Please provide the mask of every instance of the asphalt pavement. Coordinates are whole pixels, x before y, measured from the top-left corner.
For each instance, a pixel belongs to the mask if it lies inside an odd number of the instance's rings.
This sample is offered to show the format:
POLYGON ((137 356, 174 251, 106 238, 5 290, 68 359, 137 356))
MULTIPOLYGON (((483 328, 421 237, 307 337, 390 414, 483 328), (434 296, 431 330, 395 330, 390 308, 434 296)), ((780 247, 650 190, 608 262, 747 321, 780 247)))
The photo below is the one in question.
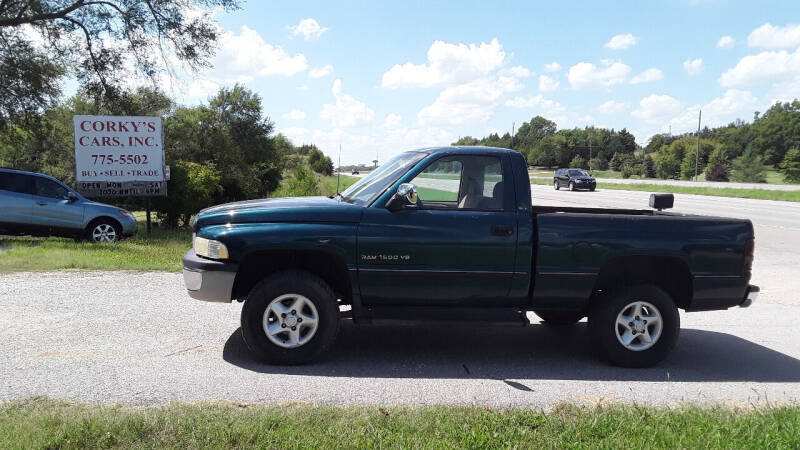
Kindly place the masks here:
MULTIPOLYGON (((224 400, 243 403, 308 402, 326 404, 479 404, 497 407, 528 406, 545 408, 561 400, 588 403, 623 401, 660 405, 695 403, 769 404, 800 401, 800 281, 796 266, 800 241, 800 215, 792 203, 676 195, 676 211, 754 218, 757 244, 753 282, 762 286, 763 294, 750 309, 681 314, 682 330, 678 346, 666 360, 652 369, 624 369, 610 366, 592 352, 585 321, 573 327, 555 328, 536 323, 526 328, 357 327, 346 321, 332 350, 318 363, 293 367, 272 366, 256 361, 244 346, 238 330, 241 304, 213 304, 191 300, 185 293, 180 274, 149 272, 72 272, 20 273, 0 276, 0 400, 39 395, 97 403, 149 405, 175 401, 224 400)), ((647 193, 622 191, 568 192, 533 186, 534 204, 646 207, 647 193)))

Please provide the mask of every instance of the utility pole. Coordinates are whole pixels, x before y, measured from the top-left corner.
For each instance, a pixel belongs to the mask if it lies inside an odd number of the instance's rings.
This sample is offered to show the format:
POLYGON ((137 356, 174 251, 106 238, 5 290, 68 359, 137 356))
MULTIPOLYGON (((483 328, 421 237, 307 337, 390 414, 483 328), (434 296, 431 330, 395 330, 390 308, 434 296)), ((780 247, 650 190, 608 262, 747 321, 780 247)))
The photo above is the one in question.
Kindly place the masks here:
POLYGON ((698 175, 699 162, 700 140, 700 132, 702 112, 700 109, 698 119, 697 146, 696 154, 695 175, 695 181, 697 181, 698 175))

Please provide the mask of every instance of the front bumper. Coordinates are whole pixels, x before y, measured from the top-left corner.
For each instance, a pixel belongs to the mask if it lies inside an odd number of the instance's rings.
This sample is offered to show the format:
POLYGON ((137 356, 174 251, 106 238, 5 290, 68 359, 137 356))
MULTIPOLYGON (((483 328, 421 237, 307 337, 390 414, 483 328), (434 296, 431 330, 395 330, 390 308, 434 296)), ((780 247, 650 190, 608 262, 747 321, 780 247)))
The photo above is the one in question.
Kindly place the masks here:
POLYGON ((740 305, 740 307, 748 307, 754 302, 755 302, 760 292, 759 286, 753 285, 749 285, 745 298, 740 305))
POLYGON ((184 283, 190 296, 195 299, 214 302, 231 302, 232 290, 239 264, 212 260, 197 256, 193 249, 189 249, 182 258, 184 283))
POLYGON ((137 221, 133 218, 125 216, 121 216, 123 217, 119 220, 122 226, 122 232, 123 236, 132 236, 138 232, 138 226, 137 221))

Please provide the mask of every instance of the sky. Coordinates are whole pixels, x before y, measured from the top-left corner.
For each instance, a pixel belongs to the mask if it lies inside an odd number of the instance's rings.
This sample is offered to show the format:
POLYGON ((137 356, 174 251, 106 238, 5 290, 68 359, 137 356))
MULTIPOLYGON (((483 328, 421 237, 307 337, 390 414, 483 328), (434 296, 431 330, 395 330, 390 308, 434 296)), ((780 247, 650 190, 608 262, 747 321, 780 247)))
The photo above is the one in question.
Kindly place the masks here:
POLYGON ((447 145, 463 136, 481 137, 494 132, 502 134, 539 114, 556 122, 559 128, 594 126, 629 130, 642 146, 655 133, 682 133, 697 129, 698 111, 702 109, 703 126, 720 126, 739 118, 751 122, 755 111, 764 111, 775 102, 800 98, 800 1, 765 0, 748 2, 728 0, 488 2, 484 1, 322 2, 272 2, 251 0, 234 12, 215 12, 222 34, 212 68, 190 76, 171 88, 181 102, 189 105, 203 103, 221 87, 241 83, 261 95, 264 110, 279 131, 297 145, 313 142, 336 163, 340 144, 342 165, 383 161, 400 152, 426 146, 447 145))

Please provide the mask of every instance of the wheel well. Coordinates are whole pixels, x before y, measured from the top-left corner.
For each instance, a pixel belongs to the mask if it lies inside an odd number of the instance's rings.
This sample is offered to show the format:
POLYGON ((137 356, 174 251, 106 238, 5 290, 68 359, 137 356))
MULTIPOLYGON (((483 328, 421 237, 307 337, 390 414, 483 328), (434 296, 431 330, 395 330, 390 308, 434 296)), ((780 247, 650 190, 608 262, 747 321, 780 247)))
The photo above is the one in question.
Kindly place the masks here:
POLYGON ((672 257, 640 256, 617 257, 607 261, 602 267, 594 288, 595 293, 610 291, 622 285, 628 285, 636 283, 647 283, 656 285, 667 292, 673 299, 678 307, 684 309, 688 308, 691 303, 693 292, 692 278, 687 264, 679 258, 672 257))
POLYGON ((112 217, 108 216, 100 216, 92 219, 87 225, 85 229, 87 232, 97 223, 104 220, 108 220, 117 226, 120 231, 122 231, 122 226, 120 222, 116 219, 112 217))
POLYGON ((317 276, 327 283, 339 298, 345 303, 350 303, 350 276, 344 261, 335 255, 324 251, 302 250, 266 250, 254 252, 245 256, 241 262, 234 283, 232 294, 233 299, 243 299, 259 281, 274 273, 285 270, 304 270, 317 276))

